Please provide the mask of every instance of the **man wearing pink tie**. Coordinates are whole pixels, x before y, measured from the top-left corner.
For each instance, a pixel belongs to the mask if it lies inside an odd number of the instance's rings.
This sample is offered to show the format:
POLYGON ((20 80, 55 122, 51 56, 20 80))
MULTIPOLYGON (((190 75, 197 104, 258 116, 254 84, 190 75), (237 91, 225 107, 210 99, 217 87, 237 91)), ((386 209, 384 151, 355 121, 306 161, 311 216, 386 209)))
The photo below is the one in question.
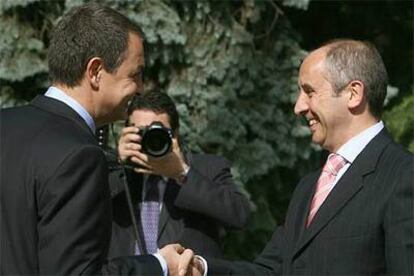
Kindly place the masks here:
POLYGON ((414 156, 394 142, 385 128, 381 117, 387 86, 387 73, 383 62, 377 50, 369 43, 353 40, 334 40, 313 51, 304 59, 299 72, 299 92, 294 110, 297 115, 306 118, 314 142, 331 153, 322 169, 310 174, 301 180, 292 197, 283 226, 277 228, 264 250, 252 263, 228 261, 206 258, 208 274, 215 275, 348 275, 413 275, 414 227, 414 156))

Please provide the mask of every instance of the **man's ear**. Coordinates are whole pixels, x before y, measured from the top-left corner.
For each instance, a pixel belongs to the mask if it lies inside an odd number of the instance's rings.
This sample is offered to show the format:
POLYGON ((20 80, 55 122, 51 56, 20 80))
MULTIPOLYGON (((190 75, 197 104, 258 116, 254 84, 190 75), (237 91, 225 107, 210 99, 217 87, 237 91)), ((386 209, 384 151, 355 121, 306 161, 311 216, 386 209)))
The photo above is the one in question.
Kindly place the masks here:
POLYGON ((173 131, 173 136, 176 138, 180 137, 179 136, 179 131, 180 130, 176 129, 173 131))
POLYGON ((90 59, 87 65, 86 73, 86 77, 90 84, 93 89, 96 90, 99 88, 100 79, 103 72, 103 62, 101 58, 95 57, 91 59, 90 59))
POLYGON ((346 89, 347 89, 349 93, 348 97, 348 108, 353 109, 354 109, 358 108, 362 106, 366 99, 366 97, 365 93, 366 93, 364 84, 361 81, 357 80, 352 80, 348 85, 346 89))

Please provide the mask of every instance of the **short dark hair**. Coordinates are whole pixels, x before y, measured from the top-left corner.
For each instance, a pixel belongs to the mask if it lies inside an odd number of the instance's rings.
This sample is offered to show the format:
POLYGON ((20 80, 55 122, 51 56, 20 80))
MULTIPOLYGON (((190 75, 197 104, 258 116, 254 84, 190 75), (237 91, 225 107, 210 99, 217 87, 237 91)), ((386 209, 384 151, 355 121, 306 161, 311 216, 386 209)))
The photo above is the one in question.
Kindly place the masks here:
POLYGON ((130 32, 137 34, 144 42, 144 34, 139 26, 120 13, 110 8, 92 2, 81 6, 73 8, 66 14, 64 14, 52 32, 48 53, 49 77, 52 83, 58 83, 73 87, 80 84, 86 69, 87 64, 91 58, 96 57, 102 58, 105 70, 111 73, 115 72, 123 61, 125 57, 128 46, 128 36, 130 32))
POLYGON ((177 111, 176 106, 172 99, 165 93, 157 91, 151 91, 141 94, 135 95, 130 104, 127 111, 128 117, 136 110, 148 110, 158 114, 164 113, 168 115, 169 121, 171 128, 174 133, 179 129, 179 116, 177 111))
POLYGON ((325 62, 325 69, 336 93, 340 93, 343 89, 348 84, 353 80, 359 80, 364 84, 370 112, 375 118, 381 118, 383 110, 383 106, 387 91, 388 77, 384 63, 378 51, 373 44, 368 42, 348 39, 338 39, 326 43, 327 51, 325 62))

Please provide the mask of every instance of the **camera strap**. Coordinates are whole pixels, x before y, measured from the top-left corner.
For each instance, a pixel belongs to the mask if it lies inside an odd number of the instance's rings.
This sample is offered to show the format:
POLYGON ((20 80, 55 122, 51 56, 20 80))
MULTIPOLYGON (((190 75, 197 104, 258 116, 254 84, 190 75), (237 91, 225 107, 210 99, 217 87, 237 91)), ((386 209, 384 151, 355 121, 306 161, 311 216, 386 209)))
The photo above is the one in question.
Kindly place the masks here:
POLYGON ((124 166, 122 166, 124 174, 123 181, 126 197, 129 211, 131 219, 133 226, 133 230, 135 239, 137 246, 138 249, 142 256, 143 255, 148 254, 148 253, 145 246, 143 246, 142 241, 140 237, 138 229, 138 225, 135 212, 135 209, 133 205, 130 190, 128 185, 127 178, 126 170, 124 166))
MULTIPOLYGON (((145 246, 143 246, 142 241, 140 237, 138 229, 138 225, 132 201, 131 194, 127 180, 127 173, 125 164, 121 163, 122 170, 124 175, 123 179, 123 183, 125 191, 128 207, 133 227, 133 231, 137 247, 139 251, 142 255, 147 254, 147 251, 145 246)), ((118 148, 117 140, 115 136, 115 133, 113 128, 113 124, 111 124, 111 130, 112 134, 115 144, 116 148, 118 148)))

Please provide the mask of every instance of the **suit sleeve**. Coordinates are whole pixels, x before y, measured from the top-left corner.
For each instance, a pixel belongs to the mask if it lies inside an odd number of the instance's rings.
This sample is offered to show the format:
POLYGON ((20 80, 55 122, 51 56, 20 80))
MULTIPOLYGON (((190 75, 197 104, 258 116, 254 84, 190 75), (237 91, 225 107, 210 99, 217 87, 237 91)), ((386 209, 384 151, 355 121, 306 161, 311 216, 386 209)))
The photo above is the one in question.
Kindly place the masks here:
POLYGON ((247 198, 234 183, 230 168, 229 162, 223 158, 210 156, 211 159, 202 159, 195 162, 191 163, 186 182, 182 185, 174 204, 180 208, 186 209, 190 211, 199 213, 215 219, 225 226, 237 228, 241 228, 245 225, 250 214, 250 206, 247 198))
POLYGON ((413 267, 414 253, 414 185, 414 159, 412 154, 401 168, 397 178, 393 180, 396 184, 395 189, 391 197, 387 207, 384 221, 385 241, 385 253, 387 274, 394 275, 414 275, 413 267))
POLYGON ((220 259, 206 258, 208 269, 208 275, 237 275, 241 276, 246 275, 255 275, 259 276, 264 275, 281 275, 282 257, 281 249, 283 240, 283 227, 278 227, 273 234, 272 238, 267 244, 265 248, 262 252, 253 262, 241 261, 229 261, 220 259))
POLYGON ((162 275, 162 270, 155 257, 151 256, 146 256, 142 258, 137 257, 109 262, 106 259, 111 230, 111 209, 107 175, 107 167, 103 153, 97 146, 81 146, 67 154, 60 164, 58 164, 54 173, 42 186, 38 187, 38 212, 39 216, 38 227, 39 272, 43 275, 49 274, 58 275, 102 274, 141 273, 152 273, 156 275, 162 275))

